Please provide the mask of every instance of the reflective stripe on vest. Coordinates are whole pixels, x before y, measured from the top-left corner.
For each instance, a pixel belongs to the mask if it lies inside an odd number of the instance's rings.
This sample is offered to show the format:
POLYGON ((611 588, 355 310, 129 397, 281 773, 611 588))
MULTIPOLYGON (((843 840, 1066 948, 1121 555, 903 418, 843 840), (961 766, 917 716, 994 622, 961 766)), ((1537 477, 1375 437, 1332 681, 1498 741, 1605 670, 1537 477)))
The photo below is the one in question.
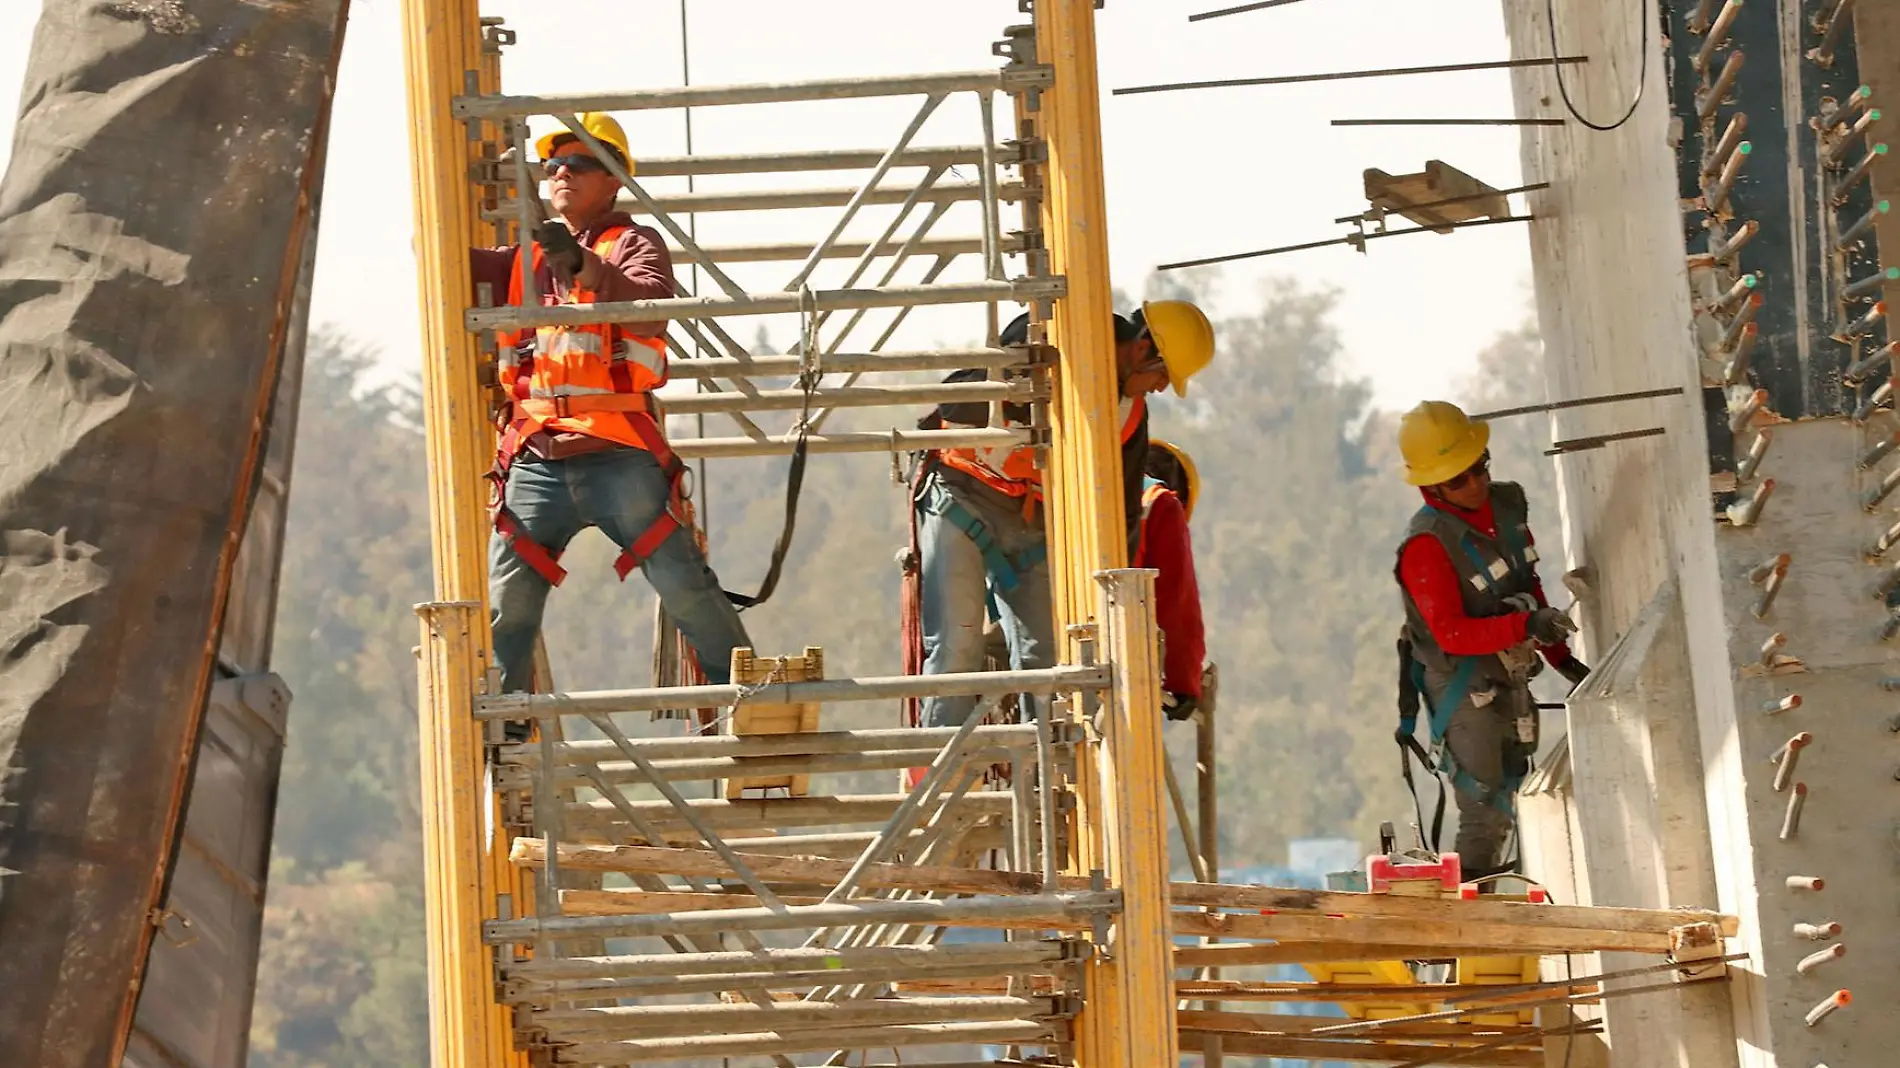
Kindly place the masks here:
MULTIPOLYGON (((1042 473, 1035 467, 1035 449, 1027 444, 995 447, 965 447, 940 450, 938 456, 942 463, 968 474, 1005 495, 1040 500, 1042 495, 1042 473)), ((1119 441, 1125 445, 1138 429, 1145 414, 1145 397, 1121 398, 1119 409, 1122 419, 1119 441)), ((1005 427, 1016 425, 1005 420, 1005 427)))

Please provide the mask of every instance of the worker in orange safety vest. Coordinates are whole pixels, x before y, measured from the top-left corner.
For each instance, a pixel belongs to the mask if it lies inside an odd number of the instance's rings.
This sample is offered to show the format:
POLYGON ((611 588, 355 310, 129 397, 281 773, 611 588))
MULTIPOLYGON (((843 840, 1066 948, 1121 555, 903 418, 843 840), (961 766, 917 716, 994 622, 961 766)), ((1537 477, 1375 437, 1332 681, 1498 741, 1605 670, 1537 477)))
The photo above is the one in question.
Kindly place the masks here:
MULTIPOLYGON (((1008 648, 1012 670, 1049 667, 1055 652, 1053 612, 1042 510, 1042 480, 1032 445, 992 448, 950 448, 930 453, 914 484, 912 516, 917 547, 918 637, 906 668, 932 674, 981 670, 985 662, 985 611, 997 618, 1008 648)), ((1211 362, 1214 352, 1213 326, 1197 306, 1185 301, 1154 301, 1131 316, 1115 316, 1116 365, 1119 382, 1126 528, 1133 553, 1147 452, 1147 395, 1171 386, 1184 397, 1188 380, 1211 362)), ((928 697, 921 702, 921 722, 927 726, 960 725, 972 714, 976 697, 928 697)), ((943 404, 919 423, 926 427, 987 426, 989 405, 978 402, 943 404)), ((1000 333, 1001 345, 1021 345, 1027 341, 1029 321, 1024 314, 1000 333)), ((1026 405, 1004 405, 1006 425, 1025 426, 1031 417, 1026 405)), ((1025 696, 1022 707, 1027 718, 1037 714, 1034 698, 1025 696)), ((952 380, 981 379, 983 371, 953 374, 952 380)))
MULTIPOLYGON (((597 526, 623 550, 614 567, 622 579, 636 567, 647 577, 711 683, 727 682, 732 649, 749 644, 742 622, 696 541, 682 485, 685 467, 668 445, 652 392, 667 376, 665 322, 599 323, 506 330, 499 335, 499 386, 507 398, 499 417, 490 554, 491 618, 496 659, 504 692, 530 690, 533 650, 549 591, 566 576, 558 560, 571 539, 589 526, 597 526)), ((524 290, 521 246, 472 250, 472 275, 479 295, 506 294, 508 304, 553 306, 667 298, 674 295, 670 257, 659 235, 614 207, 621 183, 607 161, 631 175, 634 165, 622 127, 605 113, 583 113, 578 121, 607 159, 572 129, 556 130, 536 142, 553 208, 559 216, 534 228, 530 251, 535 301, 524 290)))

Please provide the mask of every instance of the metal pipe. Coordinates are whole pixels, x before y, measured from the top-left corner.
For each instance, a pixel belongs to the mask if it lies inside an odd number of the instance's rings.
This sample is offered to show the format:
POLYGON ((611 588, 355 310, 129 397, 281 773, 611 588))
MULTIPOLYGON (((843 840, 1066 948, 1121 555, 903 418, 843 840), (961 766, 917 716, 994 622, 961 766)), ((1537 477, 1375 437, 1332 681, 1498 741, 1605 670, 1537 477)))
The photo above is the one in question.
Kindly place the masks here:
POLYGON ((1739 527, 1753 524, 1759 517, 1767 501, 1774 491, 1776 481, 1770 477, 1760 482, 1751 496, 1744 500, 1731 505, 1726 513, 1731 525, 1739 527))
POLYGON ((1752 323, 1764 300, 1760 293, 1752 293, 1742 304, 1725 328, 1720 347, 1724 350, 1731 350, 1736 347, 1745 328, 1752 323))
MULTIPOLYGON (((814 970, 776 973, 759 971, 729 975, 683 974, 671 977, 635 979, 581 979, 538 982, 517 980, 505 986, 505 1000, 517 1003, 541 1003, 609 998, 660 997, 723 992, 740 983, 774 990, 792 990, 844 983, 864 984, 994 977, 1009 974, 1012 966, 978 963, 947 967, 846 970, 814 970)), ((1074 964, 1058 961, 1032 966, 1037 974, 1066 971, 1074 964)), ((1012 942, 1008 945, 1038 945, 1042 942, 1012 942)))
MULTIPOLYGON (((655 769, 669 782, 701 781, 748 775, 756 776, 858 773, 920 766, 929 762, 938 752, 937 748, 851 753, 739 758, 715 757, 658 761, 655 769)), ((617 783, 639 782, 641 773, 635 764, 623 761, 603 761, 597 765, 605 781, 617 783)), ((497 773, 497 787, 503 789, 526 788, 530 777, 506 770, 497 773)), ((977 757, 1006 759, 1011 750, 987 747, 975 752, 977 757)), ((573 776, 562 774, 557 783, 563 787, 575 785, 573 776)))
POLYGON ((1784 815, 1778 837, 1784 841, 1794 838, 1798 833, 1799 824, 1808 791, 1807 785, 1802 782, 1795 782, 1784 810, 1784 815))
POLYGON ((1710 254, 1719 262, 1724 262, 1733 258, 1759 231, 1759 223, 1754 220, 1748 220, 1732 234, 1723 239, 1711 235, 1710 254))
POLYGON ((1879 217, 1888 213, 1891 203, 1884 199, 1876 202, 1870 210, 1841 232, 1835 243, 1835 248, 1839 251, 1848 251, 1861 236, 1872 230, 1879 217))
MULTIPOLYGON (((946 97, 941 94, 930 94, 901 133, 897 141, 884 155, 845 205, 831 229, 814 249, 792 278, 783 288, 788 291, 797 291, 822 261, 826 251, 840 237, 877 186, 888 173, 898 157, 946 97)), ((993 175, 986 171, 980 194, 987 202, 994 199, 993 175)), ((991 144, 994 131, 985 133, 985 146, 991 144)))
POLYGON ((1070 955, 1065 941, 1049 940, 920 946, 809 949, 789 948, 723 952, 638 954, 549 960, 537 958, 504 966, 503 979, 539 983, 650 979, 663 983, 684 977, 745 975, 772 986, 792 985, 792 980, 764 977, 864 971, 928 974, 944 970, 977 967, 998 971, 1060 963, 1070 955))
POLYGON ((1849 341, 1857 339, 1865 334, 1884 318, 1886 309, 1884 301, 1876 301, 1871 308, 1858 319, 1848 325, 1837 337, 1849 341))
POLYGON ((1823 36, 1818 46, 1807 53, 1808 57, 1824 67, 1831 66, 1834 56, 1834 49, 1848 22, 1854 0, 1834 0, 1831 11, 1826 9, 1817 15, 1814 26, 1823 36))
POLYGON ((1085 919, 1094 914, 1120 911, 1121 891, 1082 891, 1066 893, 1019 896, 978 895, 959 899, 888 902, 866 902, 769 908, 712 909, 656 915, 568 916, 546 921, 529 918, 487 921, 484 925, 484 939, 491 944, 525 943, 540 937, 577 938, 629 938, 673 934, 702 934, 741 930, 762 931, 845 926, 872 922, 953 925, 966 920, 1021 921, 1026 927, 1058 920, 1085 919))
MULTIPOLYGON (((1900 356, 1900 344, 1890 343, 1877 348, 1873 353, 1851 365, 1843 374, 1843 382, 1849 385, 1857 386, 1880 369, 1897 370, 1894 365, 1895 358, 1900 356)), ((1895 268, 1896 274, 1900 277, 1900 268, 1895 268)))
POLYGON ((1737 345, 1724 365, 1723 374, 1724 384, 1730 386, 1743 384, 1748 370, 1751 355, 1759 336, 1758 323, 1745 323, 1737 345))
MULTIPOLYGON (((1038 396, 1037 384, 1026 379, 995 381, 824 389, 812 390, 810 403, 842 408, 911 407, 961 401, 972 402, 1003 401, 1024 403, 1038 396)), ((728 392, 687 394, 663 399, 667 415, 725 412, 799 411, 804 405, 805 392, 797 389, 757 390, 752 393, 728 392)))
POLYGON ((1822 877, 1794 875, 1786 877, 1784 883, 1788 889, 1799 890, 1822 891, 1825 887, 1825 881, 1822 877))
MULTIPOLYGON (((953 370, 976 367, 983 368, 1018 369, 1031 367, 1020 351, 985 348, 921 351, 825 354, 822 361, 825 372, 888 373, 953 370)), ((675 379, 779 377, 795 375, 802 369, 802 357, 795 356, 709 357, 681 361, 669 365, 669 377, 675 379)), ((663 397, 670 408, 675 398, 663 397)))
POLYGON ((1792 694, 1785 697, 1764 702, 1761 707, 1764 714, 1775 715, 1802 707, 1802 698, 1797 694, 1792 694))
MULTIPOLYGON (((895 728, 878 730, 801 732, 759 735, 709 735, 632 739, 629 743, 654 760, 718 757, 745 758, 823 754, 861 756, 876 752, 936 750, 946 743, 958 728, 895 728)), ((975 728, 986 749, 1024 750, 1035 744, 1032 725, 985 724, 975 728)), ((604 739, 580 739, 563 742, 557 750, 557 759, 568 761, 598 761, 618 753, 620 749, 604 739)), ((589 702, 602 698, 600 707, 582 706, 585 711, 652 711, 645 704, 644 691, 623 691, 642 695, 633 707, 608 706, 623 690, 565 695, 589 702)), ((503 746, 499 760, 502 766, 535 766, 539 755, 529 746, 503 746)), ((774 799, 788 804, 809 799, 774 799)))
MULTIPOLYGON (((759 703, 780 704, 906 699, 933 696, 963 696, 1002 692, 1047 694, 1070 690, 1101 689, 1109 685, 1110 673, 1104 665, 989 672, 961 672, 922 676, 868 677, 768 683, 743 688, 743 699, 759 703)), ((741 686, 662 687, 553 694, 515 693, 483 696, 476 703, 477 718, 525 719, 554 715, 647 711, 681 707, 728 707, 742 698, 741 686)), ((926 739, 937 729, 924 728, 889 732, 894 735, 926 739)), ((683 739, 687 744, 703 745, 719 738, 683 739)), ((939 732, 945 741, 959 728, 946 728, 939 732)), ((1014 730, 1030 732, 1026 725, 1014 730)))
POLYGON ((1755 566, 1749 573, 1748 578, 1751 584, 1761 584, 1778 572, 1785 572, 1791 562, 1791 554, 1781 553, 1755 566))
POLYGON ((1890 377, 1868 395, 1857 408, 1853 416, 1856 421, 1863 422, 1872 416, 1874 411, 1890 402, 1894 391, 1894 379, 1890 377))
POLYGON ((1704 180, 1713 178, 1722 171, 1730 156, 1741 142, 1747 127, 1747 115, 1738 111, 1733 115, 1702 169, 1701 175, 1704 180))
POLYGON ((713 1033, 738 1034, 766 1031, 786 1032, 826 1026, 860 1026, 938 1022, 957 1020, 1005 1020, 1051 1016, 1059 1011, 1050 997, 966 996, 913 998, 848 1002, 780 1002, 766 1007, 724 1004, 672 1005, 627 1005, 527 1011, 528 1024, 580 1040, 666 1038, 713 1033))
POLYGON ((1839 167, 1844 163, 1848 152, 1862 139, 1866 136, 1871 126, 1879 121, 1881 117, 1880 109, 1870 109, 1865 112, 1835 140, 1828 147, 1823 154, 1824 163, 1830 168, 1839 167))
POLYGON ((1786 570, 1785 566, 1774 570, 1765 581, 1763 591, 1752 609, 1753 615, 1758 619, 1764 618, 1778 595, 1785 580, 1786 570))
POLYGON ((1743 0, 1726 0, 1693 60, 1694 71, 1705 74, 1716 50, 1727 41, 1731 29, 1743 6, 1743 0))
MULTIPOLYGON (((788 242, 702 246, 700 250, 710 263, 771 263, 803 260, 811 250, 810 242, 788 242)), ((980 252, 983 243, 980 234, 929 239, 920 243, 917 251, 932 255, 961 255, 980 252)), ((861 240, 836 241, 824 254, 827 259, 857 258, 868 253, 875 257, 892 255, 899 247, 896 243, 861 240)), ((698 255, 688 250, 671 249, 675 265, 700 263, 698 255)), ((1004 236, 1003 251, 1010 253, 1021 252, 1022 245, 1020 236, 1004 236)))
POLYGON ((1744 52, 1739 48, 1730 51, 1727 59, 1710 89, 1696 94, 1697 117, 1704 121, 1711 119, 1733 89, 1745 60, 1744 52))
POLYGON ((1763 667, 1772 667, 1776 656, 1780 649, 1785 646, 1787 639, 1785 634, 1777 632, 1770 635, 1761 645, 1758 659, 1763 667))
POLYGON ((1747 452, 1737 466, 1736 474, 1739 483, 1745 483, 1752 478, 1760 466, 1773 439, 1771 428, 1765 427, 1758 431, 1747 452))
MULTIPOLYGON (((642 177, 754 174, 866 169, 875 166, 885 153, 880 149, 843 149, 770 153, 702 154, 678 156, 642 156, 637 163, 642 177)), ((893 167, 949 167, 976 165, 983 159, 983 146, 975 144, 911 147, 898 154, 893 167)), ((1012 145, 991 144, 991 150, 1005 166, 1021 162, 1021 151, 1012 145)))
POLYGON ((1684 391, 1681 386, 1592 396, 1561 401, 1500 409, 1470 415, 1473 420, 1488 421, 1520 415, 1550 412, 1606 404, 1681 395, 1684 391))
POLYGON ((1578 64, 1588 62, 1584 55, 1554 58, 1538 58, 1340 72, 1160 84, 1117 88, 1111 94, 1116 96, 1195 89, 1294 84, 1422 74, 1484 70, 1548 67, 1554 64, 1578 64))
MULTIPOLYGON (((847 186, 697 192, 648 197, 653 205, 672 214, 684 214, 825 208, 845 206, 862 188, 847 186)), ((951 182, 887 187, 865 194, 864 204, 875 206, 899 204, 914 198, 917 202, 943 206, 980 202, 983 194, 979 182, 951 182)), ((998 183, 998 198, 1005 202, 1018 202, 1027 193, 1021 182, 1005 181, 998 183)), ((649 210, 636 196, 617 198, 616 208, 634 213, 649 210)))
POLYGON ((1759 276, 1751 272, 1742 274, 1729 289, 1713 301, 1712 308, 1721 312, 1726 312, 1748 298, 1759 284, 1759 276))
POLYGON ((1705 194, 1704 200, 1708 211, 1718 214, 1726 209, 1730 194, 1743 166, 1752 152, 1752 142, 1743 140, 1724 162, 1716 182, 1705 194))
POLYGON ((1746 395, 1745 399, 1734 405, 1729 417, 1729 427, 1731 431, 1738 434, 1747 428, 1754 417, 1763 411, 1768 399, 1767 390, 1757 389, 1746 395))
POLYGON ((1713 0, 1697 0, 1695 9, 1687 20, 1686 25, 1691 33, 1699 35, 1707 33, 1710 26, 1710 14, 1713 7, 1713 0))
POLYGON ((1819 941, 1838 936, 1842 930, 1842 925, 1837 922, 1830 921, 1819 924, 1797 923, 1793 925, 1793 931, 1796 936, 1810 940, 1819 941))
POLYGON ((1867 470, 1875 465, 1900 445, 1900 432, 1896 432, 1880 439, 1857 460, 1856 466, 1858 470, 1867 470))
POLYGON ((997 161, 995 150, 994 97, 988 93, 978 93, 977 98, 979 103, 982 135, 983 157, 980 164, 983 193, 984 217, 983 221, 985 277, 991 280, 1001 280, 1006 277, 1001 255, 1001 230, 997 189, 997 161))
POLYGON ((1777 767, 1773 783, 1774 792, 1778 793, 1786 789, 1790 781, 1801 751, 1812 742, 1812 735, 1808 732, 1801 732, 1788 739, 1772 758, 1777 767))
POLYGON ((1032 66, 921 74, 767 83, 697 86, 601 93, 462 96, 451 101, 451 114, 458 119, 497 119, 596 111, 627 111, 847 99, 1024 88, 1048 85, 1048 68, 1032 66))
POLYGON ((1058 701, 1052 701, 1049 713, 1036 717, 1036 745, 1037 791, 1040 808, 1039 847, 1041 871, 1044 892, 1053 892, 1058 886, 1060 871, 1056 856, 1056 794, 1059 787, 1054 762, 1054 742, 1050 720, 1057 713, 1058 701))
MULTIPOLYGON (((1843 290, 1842 295, 1845 300, 1856 300, 1870 298, 1880 294, 1888 283, 1900 280, 1900 267, 1887 267, 1848 285, 1843 290)), ((1878 356, 1884 360, 1886 355, 1884 347, 1878 356)))
POLYGON ((1171 760, 1164 755, 1163 763, 1165 784, 1183 845, 1192 872, 1197 882, 1206 883, 1215 881, 1209 874, 1204 860, 1200 855, 1193 820, 1189 813, 1184 794, 1171 760))
POLYGON ((1010 1043, 1044 1044, 1055 1036, 1055 1026, 1044 1021, 1017 1021, 892 1025, 879 1027, 814 1029, 781 1035, 770 1032, 585 1043, 558 1048, 554 1063, 563 1064, 613 1066, 660 1061, 699 1061, 704 1058, 743 1057, 772 1053, 813 1053, 839 1049, 881 1049, 925 1045, 996 1045, 1010 1043))
POLYGON ((630 323, 740 315, 795 314, 809 309, 828 310, 1004 301, 1025 302, 1056 299, 1067 289, 1060 278, 1027 278, 1001 282, 981 282, 814 291, 811 304, 801 307, 799 294, 771 293, 729 297, 692 297, 519 308, 471 309, 465 313, 465 327, 471 331, 546 326, 572 326, 605 323, 630 323))
MULTIPOLYGON (((809 454, 867 453, 898 453, 945 448, 973 447, 984 448, 1026 444, 1030 440, 1028 430, 975 428, 967 430, 926 431, 850 432, 810 436, 805 440, 809 454)), ((759 443, 746 438, 700 438, 676 439, 671 444, 674 452, 684 459, 782 455, 789 454, 796 446, 796 437, 788 434, 759 443)))
MULTIPOLYGON (((802 827, 881 823, 887 821, 905 794, 867 794, 826 796, 762 797, 729 800, 724 797, 689 799, 715 825, 727 830, 802 827)), ((959 803, 959 814, 979 818, 1000 819, 1009 816, 1008 798, 1000 793, 987 791, 971 794, 959 803)), ((570 819, 590 824, 612 823, 617 805, 606 799, 570 801, 565 807, 570 819)), ((649 799, 625 802, 657 827, 672 831, 684 827, 667 802, 649 799)), ((1014 759, 1023 759, 1025 750, 1019 747, 1008 750, 1014 759)))

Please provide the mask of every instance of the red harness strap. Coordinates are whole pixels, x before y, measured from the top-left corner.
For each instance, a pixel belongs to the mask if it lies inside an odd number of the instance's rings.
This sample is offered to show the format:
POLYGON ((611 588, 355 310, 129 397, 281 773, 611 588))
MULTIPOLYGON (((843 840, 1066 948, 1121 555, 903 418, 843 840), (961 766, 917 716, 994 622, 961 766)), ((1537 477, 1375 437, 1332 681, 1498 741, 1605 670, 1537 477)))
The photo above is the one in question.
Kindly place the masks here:
POLYGON ((685 466, 671 449, 656 421, 649 412, 628 412, 625 417, 667 476, 669 484, 667 505, 660 516, 644 531, 626 546, 613 565, 617 575, 622 581, 649 557, 677 530, 689 525, 682 517, 682 494, 685 466))

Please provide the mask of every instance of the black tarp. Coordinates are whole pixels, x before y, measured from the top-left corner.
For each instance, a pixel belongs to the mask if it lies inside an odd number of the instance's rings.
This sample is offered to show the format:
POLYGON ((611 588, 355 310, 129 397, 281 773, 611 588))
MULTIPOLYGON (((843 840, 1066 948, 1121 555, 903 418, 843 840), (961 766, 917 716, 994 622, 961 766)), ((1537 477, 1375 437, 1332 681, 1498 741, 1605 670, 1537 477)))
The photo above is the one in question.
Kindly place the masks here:
POLYGON ((0 187, 0 1057, 9 1067, 110 1066, 128 1028, 158 902, 163 899, 238 544, 256 482, 280 354, 293 329, 294 295, 303 255, 347 0, 47 0, 33 46, 10 168, 0 187))

